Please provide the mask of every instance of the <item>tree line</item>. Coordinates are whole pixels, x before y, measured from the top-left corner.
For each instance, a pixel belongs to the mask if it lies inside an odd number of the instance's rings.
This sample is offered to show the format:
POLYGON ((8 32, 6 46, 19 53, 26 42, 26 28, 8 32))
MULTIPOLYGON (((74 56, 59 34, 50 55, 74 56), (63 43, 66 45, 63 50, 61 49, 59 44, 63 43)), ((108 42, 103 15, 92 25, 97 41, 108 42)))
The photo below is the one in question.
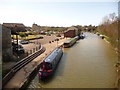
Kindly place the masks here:
POLYGON ((114 13, 112 13, 104 17, 101 23, 98 27, 97 29, 99 33, 100 32, 102 34, 107 36, 108 37, 107 40, 114 46, 112 47, 118 48, 118 16, 114 13))

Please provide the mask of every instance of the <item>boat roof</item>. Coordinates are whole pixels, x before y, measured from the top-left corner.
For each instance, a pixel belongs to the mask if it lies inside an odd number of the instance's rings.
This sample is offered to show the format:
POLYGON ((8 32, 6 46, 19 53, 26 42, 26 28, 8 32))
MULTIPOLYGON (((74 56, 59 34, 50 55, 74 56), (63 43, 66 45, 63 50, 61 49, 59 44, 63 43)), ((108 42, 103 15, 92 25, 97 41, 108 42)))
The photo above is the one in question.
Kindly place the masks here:
POLYGON ((65 43, 69 43, 76 38, 70 38, 70 39, 64 42, 65 43))
POLYGON ((44 60, 46 62, 47 62, 51 63, 58 54, 58 53, 61 49, 62 48, 57 48, 51 53, 49 53, 51 54, 47 56, 44 60))
POLYGON ((72 40, 68 40, 63 43, 68 43, 72 40))

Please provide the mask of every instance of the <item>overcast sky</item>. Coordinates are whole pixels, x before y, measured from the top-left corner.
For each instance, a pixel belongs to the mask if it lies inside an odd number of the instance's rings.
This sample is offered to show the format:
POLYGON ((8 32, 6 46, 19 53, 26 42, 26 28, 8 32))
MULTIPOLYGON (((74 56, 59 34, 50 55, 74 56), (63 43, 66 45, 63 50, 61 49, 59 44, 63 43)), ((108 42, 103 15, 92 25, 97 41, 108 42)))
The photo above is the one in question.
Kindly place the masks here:
POLYGON ((32 26, 33 23, 35 23, 42 26, 62 26, 81 25, 91 25, 89 24, 95 25, 99 25, 102 20, 103 17, 110 14, 111 13, 116 12, 114 13, 118 14, 118 5, 117 0, 105 0, 101 2, 101 0, 97 0, 93 2, 92 0, 85 0, 84 2, 81 0, 55 0, 57 1, 53 0, 32 0, 0 0, 0 23, 4 23, 2 22, 9 23, 22 23, 27 26, 32 26))

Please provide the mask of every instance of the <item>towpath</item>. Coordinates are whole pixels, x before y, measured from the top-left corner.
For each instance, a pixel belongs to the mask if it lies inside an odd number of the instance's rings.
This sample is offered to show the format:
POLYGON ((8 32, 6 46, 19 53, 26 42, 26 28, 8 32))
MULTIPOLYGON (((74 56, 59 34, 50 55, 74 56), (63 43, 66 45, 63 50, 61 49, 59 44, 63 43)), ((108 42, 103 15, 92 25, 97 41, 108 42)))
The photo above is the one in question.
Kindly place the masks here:
POLYGON ((31 71, 32 73, 32 70, 36 67, 34 66, 39 65, 42 60, 51 52, 59 45, 62 45, 64 41, 68 40, 66 39, 60 39, 57 44, 57 41, 55 41, 51 43, 47 43, 43 45, 46 49, 46 51, 32 61, 18 71, 13 77, 5 86, 4 88, 19 88, 25 83, 23 83, 26 79, 26 78, 31 71))

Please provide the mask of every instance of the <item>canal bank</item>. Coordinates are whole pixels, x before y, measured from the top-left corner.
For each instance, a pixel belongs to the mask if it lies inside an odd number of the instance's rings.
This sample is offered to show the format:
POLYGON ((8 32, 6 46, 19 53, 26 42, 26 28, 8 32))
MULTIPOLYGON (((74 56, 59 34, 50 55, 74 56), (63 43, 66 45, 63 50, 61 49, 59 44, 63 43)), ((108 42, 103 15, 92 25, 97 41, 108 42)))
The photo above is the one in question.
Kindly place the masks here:
POLYGON ((22 88, 26 87, 26 86, 30 81, 33 77, 31 76, 35 76, 34 75, 37 71, 39 69, 39 65, 44 58, 48 55, 50 54, 48 53, 51 53, 58 45, 62 45, 64 41, 68 40, 66 39, 60 39, 58 42, 56 41, 57 42, 47 43, 42 46, 46 48, 46 49, 44 53, 43 53, 32 61, 25 66, 20 69, 11 79, 5 86, 4 89, 7 88, 15 89, 16 88, 22 88))
POLYGON ((65 47, 63 56, 53 76, 49 79, 45 81, 42 81, 37 78, 40 78, 36 75, 34 79, 33 79, 28 87, 29 88, 115 88, 115 84, 117 73, 116 74, 116 69, 114 66, 117 60, 117 56, 114 50, 111 45, 107 43, 96 35, 97 34, 85 33, 86 38, 82 40, 80 40, 70 48, 66 48, 65 47))
MULTIPOLYGON (((103 38, 108 44, 109 42, 110 46, 111 44, 114 49, 117 55, 118 59, 114 65, 116 68, 117 76, 116 80, 115 85, 116 88, 120 88, 120 67, 119 54, 119 49, 118 48, 120 47, 116 47, 116 49, 111 43, 109 40, 109 37, 108 37, 104 35, 101 34, 99 35, 98 36, 102 35, 100 36, 103 36, 102 40, 103 38)), ((119 45, 118 44, 118 46, 119 46, 119 45)))

